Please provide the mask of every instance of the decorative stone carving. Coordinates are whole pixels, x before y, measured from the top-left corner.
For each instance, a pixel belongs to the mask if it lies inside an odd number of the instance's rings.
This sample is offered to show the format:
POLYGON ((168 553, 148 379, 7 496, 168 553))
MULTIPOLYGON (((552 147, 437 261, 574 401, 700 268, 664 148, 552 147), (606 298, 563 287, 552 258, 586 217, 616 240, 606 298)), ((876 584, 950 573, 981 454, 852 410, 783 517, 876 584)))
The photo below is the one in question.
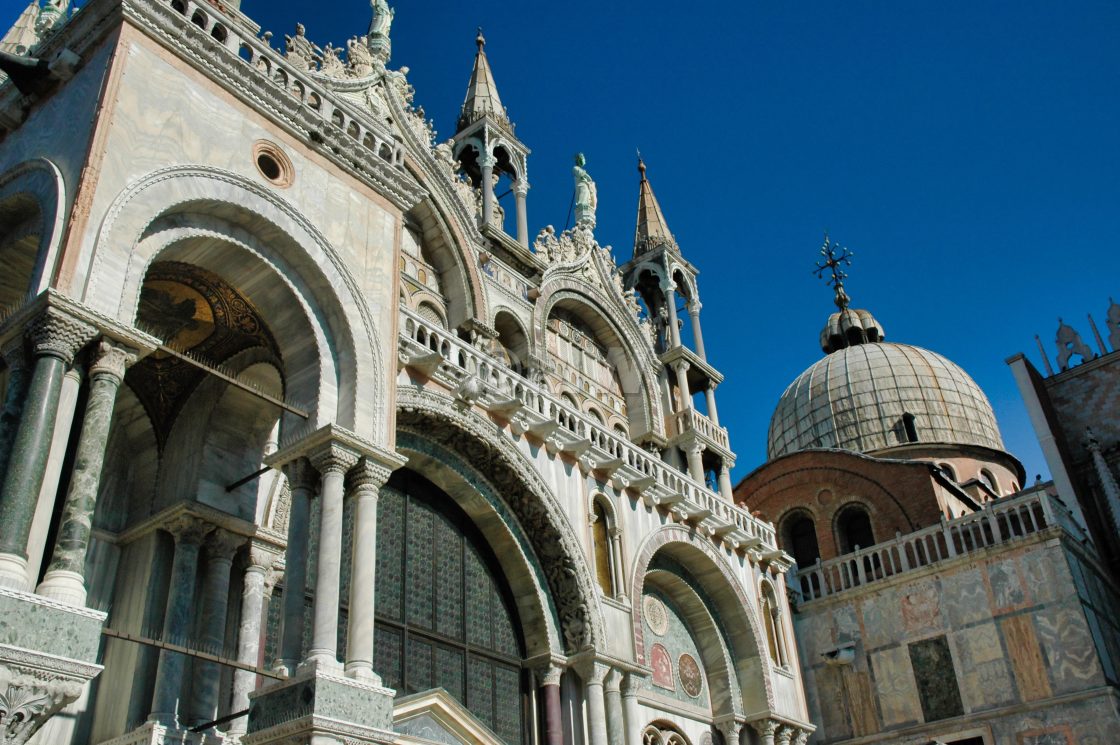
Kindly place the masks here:
POLYGON ((171 534, 177 543, 183 543, 201 546, 206 537, 215 527, 191 515, 182 514, 173 518, 162 526, 164 530, 171 534))
POLYGON ((297 22, 295 36, 285 35, 285 41, 286 45, 285 56, 288 60, 305 70, 314 70, 322 51, 306 38, 306 30, 303 24, 297 22))
POLYGON ((573 176, 575 183, 575 210, 577 226, 583 226, 593 230, 596 224, 597 194, 597 186, 585 169, 586 159, 583 153, 577 153, 575 157, 575 164, 573 168, 573 176))
POLYGON ((342 49, 329 42, 323 50, 320 70, 323 74, 334 77, 341 77, 347 73, 347 66, 343 64, 340 56, 342 49))
POLYGON ((77 352, 96 335, 97 331, 94 327, 53 308, 49 308, 32 324, 29 334, 35 356, 50 355, 61 358, 68 364, 72 362, 77 352))
POLYGON ((56 677, 33 668, 13 665, 5 660, 0 663, 0 741, 5 745, 23 745, 52 716, 80 695, 84 681, 61 677, 56 677))
POLYGON ((1082 363, 1088 361, 1095 357, 1089 346, 1084 343, 1079 333, 1073 328, 1065 323, 1059 317, 1059 326, 1056 336, 1056 342, 1058 349, 1058 362, 1060 370, 1067 370, 1070 366, 1070 360, 1073 355, 1080 355, 1082 363))

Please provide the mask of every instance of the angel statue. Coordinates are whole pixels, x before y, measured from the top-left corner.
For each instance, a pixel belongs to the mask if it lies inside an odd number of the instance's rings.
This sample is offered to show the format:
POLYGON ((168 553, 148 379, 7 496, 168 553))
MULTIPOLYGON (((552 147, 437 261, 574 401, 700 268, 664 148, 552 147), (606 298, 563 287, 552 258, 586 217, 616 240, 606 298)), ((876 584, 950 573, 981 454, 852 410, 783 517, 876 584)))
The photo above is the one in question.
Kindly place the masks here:
POLYGON ((576 222, 577 226, 583 226, 589 228, 594 228, 596 223, 595 215, 597 206, 597 189, 596 185, 584 168, 586 164, 586 159, 583 153, 577 153, 573 170, 573 175, 575 182, 575 200, 576 222))
POLYGON ((395 10, 391 8, 385 0, 371 0, 371 5, 373 13, 373 17, 369 31, 370 36, 380 36, 388 38, 390 33, 390 28, 394 18, 395 10))

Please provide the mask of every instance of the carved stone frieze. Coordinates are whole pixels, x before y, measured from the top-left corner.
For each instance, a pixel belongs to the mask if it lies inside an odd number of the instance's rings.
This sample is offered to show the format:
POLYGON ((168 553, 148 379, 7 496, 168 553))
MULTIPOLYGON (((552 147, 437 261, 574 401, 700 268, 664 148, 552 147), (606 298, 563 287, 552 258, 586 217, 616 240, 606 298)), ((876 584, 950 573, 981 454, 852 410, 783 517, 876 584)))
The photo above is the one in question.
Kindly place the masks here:
POLYGON ((545 577, 552 600, 558 614, 563 642, 569 653, 577 652, 601 639, 600 622, 594 608, 595 590, 576 538, 568 528, 567 519, 539 475, 523 463, 523 457, 509 440, 496 434, 491 423, 456 405, 449 398, 425 391, 401 390, 397 426, 460 455, 478 470, 480 477, 485 477, 512 511, 528 538, 545 577))

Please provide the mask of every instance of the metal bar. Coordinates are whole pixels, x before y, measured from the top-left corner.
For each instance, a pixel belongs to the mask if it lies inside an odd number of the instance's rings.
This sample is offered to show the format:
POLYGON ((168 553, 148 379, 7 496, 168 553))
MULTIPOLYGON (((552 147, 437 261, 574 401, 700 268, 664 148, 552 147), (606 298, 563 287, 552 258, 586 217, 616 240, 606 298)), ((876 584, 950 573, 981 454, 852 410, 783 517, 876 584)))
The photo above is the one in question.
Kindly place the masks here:
POLYGON ((248 714, 250 710, 245 708, 245 710, 227 715, 218 719, 190 728, 189 731, 193 733, 199 733, 216 726, 233 720, 239 718, 248 714))
POLYGON ((271 470, 271 466, 266 466, 253 473, 226 486, 225 490, 228 494, 243 485, 248 483, 258 478, 262 475, 271 470))
POLYGON ((130 634, 109 628, 103 628, 101 632, 104 636, 132 642, 187 655, 196 658, 247 671, 274 679, 286 679, 286 676, 268 670, 227 658, 163 641, 130 634))
POLYGON ((177 358, 225 381, 226 382, 305 419, 310 419, 310 413, 289 404, 254 387, 242 382, 236 378, 201 362, 168 346, 162 344, 157 348, 161 351, 177 358))

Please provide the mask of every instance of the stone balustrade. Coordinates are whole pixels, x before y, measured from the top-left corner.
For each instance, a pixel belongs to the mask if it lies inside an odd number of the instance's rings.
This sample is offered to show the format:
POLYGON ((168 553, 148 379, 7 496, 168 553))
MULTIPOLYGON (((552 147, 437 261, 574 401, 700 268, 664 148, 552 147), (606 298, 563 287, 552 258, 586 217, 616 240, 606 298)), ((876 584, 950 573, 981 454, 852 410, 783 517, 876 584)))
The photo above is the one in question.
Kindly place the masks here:
POLYGON ((988 503, 983 510, 947 521, 867 547, 828 561, 822 561, 789 575, 790 587, 805 602, 827 597, 938 563, 1015 541, 1059 526, 1080 542, 1086 539, 1085 533, 1072 518, 1067 508, 1040 488, 1016 496, 988 503))
POLYGON ((666 507, 735 548, 753 548, 776 558, 779 553, 773 526, 756 518, 658 458, 602 426, 489 355, 437 327, 406 308, 401 308, 399 351, 406 364, 451 387, 461 396, 508 420, 513 431, 519 435, 527 431, 543 441, 550 452, 566 452, 576 457, 585 468, 605 473, 620 491, 628 488, 637 492, 650 505, 666 507))
POLYGON ((695 409, 686 409, 675 414, 677 421, 677 429, 678 433, 694 432, 723 449, 730 451, 728 432, 725 428, 717 425, 705 415, 695 409))
POLYGON ((144 0, 153 4, 169 8, 209 35, 235 56, 239 56, 249 67, 267 77, 275 86, 317 118, 340 129, 360 146, 395 168, 403 171, 404 153, 402 144, 394 140, 387 129, 377 125, 372 114, 362 111, 332 92, 309 71, 300 69, 267 43, 241 27, 214 5, 192 0, 144 0))

